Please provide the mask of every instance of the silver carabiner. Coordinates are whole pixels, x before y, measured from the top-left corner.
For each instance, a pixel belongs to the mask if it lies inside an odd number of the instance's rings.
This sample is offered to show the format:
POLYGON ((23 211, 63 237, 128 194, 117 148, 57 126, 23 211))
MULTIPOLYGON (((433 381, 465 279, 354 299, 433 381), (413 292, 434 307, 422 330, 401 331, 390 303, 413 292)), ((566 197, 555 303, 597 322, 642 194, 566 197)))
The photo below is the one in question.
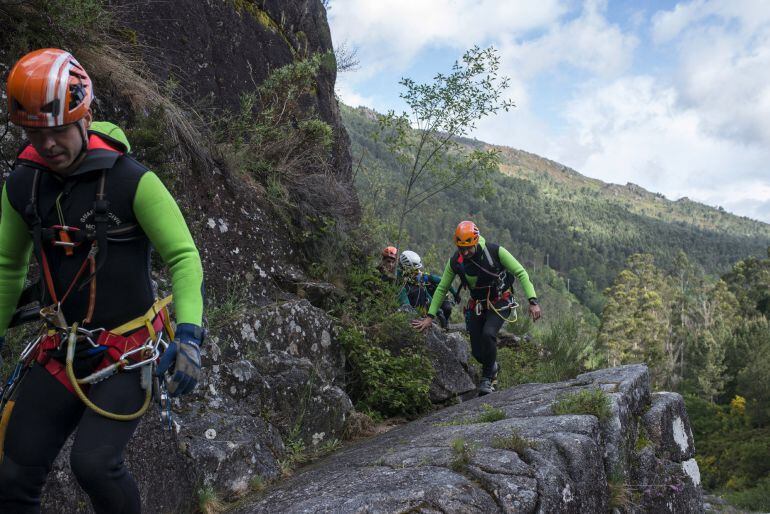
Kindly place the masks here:
POLYGON ((38 338, 28 344, 21 353, 19 361, 25 361, 29 355, 31 355, 41 341, 42 341, 43 337, 41 334, 38 338))
POLYGON ((151 363, 155 361, 161 353, 153 345, 148 338, 148 342, 143 345, 125 353, 121 356, 120 360, 126 360, 130 356, 145 351, 151 351, 151 355, 150 357, 133 364, 128 364, 123 367, 124 370, 132 370, 151 363))
POLYGON ((78 326, 77 331, 78 335, 80 335, 94 348, 100 347, 94 339, 98 340, 98 336, 95 337, 96 332, 100 334, 106 330, 105 328, 97 328, 89 330, 78 326))

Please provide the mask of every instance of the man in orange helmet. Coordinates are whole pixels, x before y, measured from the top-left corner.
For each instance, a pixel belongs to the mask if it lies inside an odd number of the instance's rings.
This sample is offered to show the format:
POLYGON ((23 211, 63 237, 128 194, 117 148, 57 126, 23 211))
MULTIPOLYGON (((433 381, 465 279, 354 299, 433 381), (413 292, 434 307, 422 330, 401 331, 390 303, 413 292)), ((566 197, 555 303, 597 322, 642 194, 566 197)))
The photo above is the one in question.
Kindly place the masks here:
POLYGON ((506 249, 498 245, 486 242, 473 222, 464 220, 456 228, 454 239, 457 250, 447 263, 426 317, 411 322, 415 329, 421 332, 430 327, 444 297, 456 276, 460 277, 462 287, 468 288, 471 298, 465 310, 467 328, 470 336, 473 356, 482 364, 482 377, 479 389, 480 396, 493 392, 499 367, 496 361, 497 345, 497 335, 504 322, 509 320, 514 307, 512 288, 514 280, 518 278, 529 302, 529 313, 534 322, 541 318, 541 311, 534 288, 525 269, 506 249))
POLYGON ((396 248, 392 246, 386 246, 381 253, 381 261, 377 267, 381 278, 385 282, 393 282, 398 254, 398 252, 396 248))
POLYGON ((23 128, 28 140, 2 190, 2 209, 0 213, 0 347, 23 290, 30 255, 34 253, 40 269, 40 316, 46 323, 41 335, 22 355, 12 377, 2 389, 0 424, 0 512, 40 512, 40 495, 51 465, 70 434, 76 432, 70 457, 71 470, 98 513, 139 513, 141 508, 137 486, 123 463, 123 452, 151 398, 153 367, 161 378, 171 369, 168 390, 173 396, 190 392, 200 378, 200 345, 202 341, 203 274, 199 255, 178 206, 155 174, 129 156, 130 146, 121 129, 107 122, 92 122, 93 87, 87 72, 70 53, 57 49, 41 49, 23 56, 12 69, 6 82, 10 122, 23 128), (176 337, 167 345, 160 336, 173 332, 165 306, 170 299, 156 300, 149 266, 152 247, 170 266, 176 311, 176 337))

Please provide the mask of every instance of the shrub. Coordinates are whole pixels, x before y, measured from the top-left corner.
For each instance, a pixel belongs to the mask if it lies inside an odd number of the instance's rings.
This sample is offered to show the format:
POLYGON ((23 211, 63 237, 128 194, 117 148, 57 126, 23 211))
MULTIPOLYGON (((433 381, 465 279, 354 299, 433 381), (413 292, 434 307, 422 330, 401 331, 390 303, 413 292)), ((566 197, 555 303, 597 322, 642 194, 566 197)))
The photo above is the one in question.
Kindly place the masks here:
MULTIPOLYGON (((386 416, 400 415, 414 417, 430 409, 432 405, 429 396, 429 389, 435 372, 430 361, 422 349, 405 348, 398 356, 380 346, 380 340, 369 336, 358 327, 348 327, 341 332, 340 340, 346 352, 350 369, 348 376, 349 393, 356 403, 357 409, 362 410, 373 409, 386 416)), ((395 314, 404 324, 408 324, 407 319, 402 315, 395 314)))
POLYGON ((557 401, 552 407, 552 411, 557 415, 566 414, 588 414, 596 416, 600 422, 607 421, 612 415, 610 399, 601 389, 592 388, 575 393, 568 394, 561 397, 557 401))
POLYGON ((590 367, 589 362, 594 360, 595 348, 595 335, 590 327, 573 317, 562 317, 552 322, 543 330, 536 335, 536 339, 541 346, 542 357, 538 362, 538 382, 554 382, 572 378, 585 371, 590 367))
POLYGON ((754 486, 743 491, 735 492, 726 494, 727 499, 736 506, 753 511, 770 512, 770 476, 766 476, 754 486))
POLYGON ((565 316, 552 322, 544 328, 536 331, 533 339, 522 338, 515 349, 501 347, 498 351, 498 360, 501 366, 501 371, 498 378, 499 388, 504 389, 518 384, 535 382, 548 383, 568 379, 595 367, 596 361, 595 336, 594 329, 589 325, 575 318, 565 316))

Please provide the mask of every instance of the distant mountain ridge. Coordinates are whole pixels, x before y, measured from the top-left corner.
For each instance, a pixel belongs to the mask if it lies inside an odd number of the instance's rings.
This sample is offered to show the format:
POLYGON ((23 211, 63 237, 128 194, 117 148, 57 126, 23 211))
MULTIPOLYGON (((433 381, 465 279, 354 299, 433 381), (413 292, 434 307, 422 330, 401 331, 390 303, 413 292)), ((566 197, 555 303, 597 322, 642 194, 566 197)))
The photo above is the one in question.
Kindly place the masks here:
MULTIPOLYGON (((566 166, 524 151, 462 137, 460 142, 469 148, 496 148, 501 154, 500 172, 490 176, 491 191, 479 198, 462 189, 449 190, 435 197, 406 221, 409 243, 426 254, 446 255, 451 249, 449 234, 457 222, 464 218, 474 219, 488 238, 512 249, 520 260, 533 266, 548 265, 570 281, 572 291, 596 312, 601 302, 599 294, 622 268, 627 257, 635 253, 651 253, 660 267, 671 270, 682 252, 707 272, 716 275, 726 272, 738 261, 750 256, 765 256, 770 243, 770 225, 695 202, 685 198, 673 201, 634 184, 617 185, 586 177, 566 166)), ((370 109, 341 106, 342 118, 351 138, 353 163, 361 162, 356 181, 360 200, 379 218, 393 219, 396 197, 403 183, 395 160, 373 136, 377 129, 375 112, 370 109)))
POLYGON ((555 161, 525 151, 503 146, 483 144, 485 147, 494 148, 500 151, 503 161, 500 171, 508 175, 524 177, 536 182, 545 183, 543 173, 557 183, 565 183, 574 188, 586 187, 598 192, 605 197, 640 214, 656 217, 669 221, 680 221, 706 230, 737 230, 738 234, 750 237, 770 237, 770 224, 738 215, 682 197, 676 200, 668 200, 662 194, 649 191, 641 186, 630 182, 624 185, 609 183, 582 175, 577 171, 555 161))

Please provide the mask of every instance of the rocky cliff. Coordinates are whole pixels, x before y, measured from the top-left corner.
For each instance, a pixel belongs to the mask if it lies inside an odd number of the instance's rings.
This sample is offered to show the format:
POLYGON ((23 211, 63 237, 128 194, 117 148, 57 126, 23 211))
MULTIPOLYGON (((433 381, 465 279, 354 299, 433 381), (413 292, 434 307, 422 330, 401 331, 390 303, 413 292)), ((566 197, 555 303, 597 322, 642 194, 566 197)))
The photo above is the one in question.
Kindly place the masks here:
MULTIPOLYGON (((343 387, 344 363, 333 320, 319 307, 332 287, 307 278, 314 238, 302 237, 320 227, 335 233, 357 223, 358 205, 350 181, 349 139, 340 121, 334 90, 334 65, 319 66, 309 93, 298 98, 302 112, 331 126, 331 147, 315 166, 292 170, 294 182, 280 185, 286 196, 279 202, 270 197, 267 184, 249 170, 234 167, 225 143, 217 143, 217 123, 237 112, 243 95, 254 91, 273 71, 320 56, 331 56, 332 46, 325 10, 320 0, 264 1, 241 0, 160 2, 119 0, 78 12, 56 3, 32 1, 0 6, 5 23, 0 39, 0 72, 4 75, 19 56, 34 47, 53 46, 70 49, 95 79, 96 119, 109 119, 126 129, 139 158, 158 173, 179 201, 203 258, 211 333, 203 349, 205 377, 194 394, 175 404, 175 421, 172 431, 162 429, 155 409, 145 417, 127 452, 128 464, 139 480, 143 504, 148 512, 194 511, 200 489, 208 487, 226 497, 246 492, 256 480, 268 481, 279 476, 291 446, 312 448, 340 438, 352 405, 343 387)), ((47 486, 44 503, 47 512, 78 512, 89 504, 71 476, 65 447, 47 486)), ((0 142, 6 162, 12 160, 21 133, 10 130, 0 142)), ((161 269, 154 276, 162 293, 171 288, 161 269)))
POLYGON ((357 513, 436 512, 596 513, 609 511, 671 513, 703 512, 702 495, 690 426, 681 396, 673 393, 651 393, 647 367, 634 365, 586 373, 573 380, 552 384, 526 384, 454 406, 349 448, 293 478, 237 512, 246 513, 303 512, 357 513), (600 389, 610 399, 607 417, 578 412, 555 416, 554 407, 561 401, 600 389))

